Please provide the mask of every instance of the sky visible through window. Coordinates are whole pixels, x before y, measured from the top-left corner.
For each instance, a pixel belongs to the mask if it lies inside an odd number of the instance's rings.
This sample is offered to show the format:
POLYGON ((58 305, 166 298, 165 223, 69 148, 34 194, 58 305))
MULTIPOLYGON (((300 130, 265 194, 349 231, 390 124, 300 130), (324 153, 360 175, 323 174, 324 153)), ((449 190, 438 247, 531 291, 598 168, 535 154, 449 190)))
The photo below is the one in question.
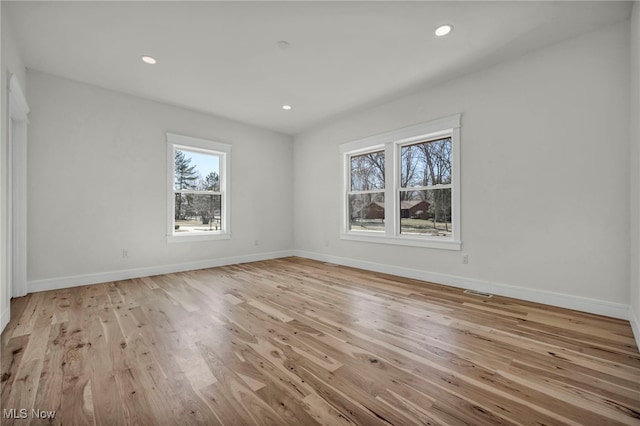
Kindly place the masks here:
POLYGON ((190 164, 196 167, 196 170, 200 177, 204 179, 209 173, 214 172, 219 175, 219 157, 214 155, 200 153, 186 150, 182 150, 186 158, 191 160, 190 164))

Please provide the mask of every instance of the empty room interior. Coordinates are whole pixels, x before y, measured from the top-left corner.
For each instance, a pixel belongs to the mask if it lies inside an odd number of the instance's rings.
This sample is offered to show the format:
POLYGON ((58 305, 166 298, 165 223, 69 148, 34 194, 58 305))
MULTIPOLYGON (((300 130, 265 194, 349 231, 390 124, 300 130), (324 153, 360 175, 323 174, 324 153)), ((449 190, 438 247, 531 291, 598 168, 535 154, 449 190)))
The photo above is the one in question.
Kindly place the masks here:
POLYGON ((640 1, 388 2, 1 1, 0 295, 2 424, 217 425, 640 425, 640 1))

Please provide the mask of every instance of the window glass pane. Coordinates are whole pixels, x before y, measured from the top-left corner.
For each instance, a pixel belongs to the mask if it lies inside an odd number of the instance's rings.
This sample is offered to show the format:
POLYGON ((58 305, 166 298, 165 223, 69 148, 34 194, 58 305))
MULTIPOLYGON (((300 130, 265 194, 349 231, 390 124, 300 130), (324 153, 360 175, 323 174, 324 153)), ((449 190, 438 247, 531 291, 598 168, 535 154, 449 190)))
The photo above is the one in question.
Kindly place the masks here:
POLYGON ((351 185, 351 191, 364 191, 378 189, 384 189, 385 185, 384 175, 385 177, 384 150, 360 155, 351 156, 350 163, 351 185))
POLYGON ((445 189, 414 191, 400 191, 400 210, 401 234, 415 234, 446 237, 451 237, 452 233, 451 218, 452 211, 451 196, 452 193, 450 188, 445 189))
POLYGON ((384 232, 385 207, 384 206, 384 193, 374 193, 370 194, 355 194, 349 195, 349 230, 356 231, 375 231, 384 232))
POLYGON ((220 191, 220 181, 219 177, 220 171, 220 156, 213 154, 204 153, 185 150, 175 150, 175 165, 174 190, 199 190, 220 191))
POLYGON ((451 184, 451 137, 447 138, 405 146, 401 146, 401 187, 405 187, 428 186, 440 184, 451 184))
POLYGON ((174 230, 175 234, 197 232, 221 231, 222 195, 206 194, 188 194, 176 193, 175 197, 174 230))

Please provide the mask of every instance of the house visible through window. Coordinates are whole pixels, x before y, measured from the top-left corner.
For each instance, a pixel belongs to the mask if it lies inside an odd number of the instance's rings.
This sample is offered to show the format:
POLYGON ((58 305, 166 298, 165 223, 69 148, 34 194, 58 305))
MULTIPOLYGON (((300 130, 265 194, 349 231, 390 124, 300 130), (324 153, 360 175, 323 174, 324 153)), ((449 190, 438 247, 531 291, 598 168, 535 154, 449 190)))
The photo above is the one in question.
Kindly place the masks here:
POLYGON ((459 141, 460 116, 456 115, 345 144, 341 147, 345 160, 345 225, 341 238, 355 240, 451 249, 460 249, 460 240, 459 141))
POLYGON ((384 151, 377 151, 368 153, 350 156, 350 189, 348 193, 349 201, 349 230, 365 230, 377 232, 384 231, 384 210, 385 178, 384 151))
POLYGON ((400 146, 400 160, 401 166, 399 196, 400 204, 400 234, 410 234, 427 235, 437 237, 450 237, 452 232, 451 220, 452 206, 451 191, 452 187, 451 170, 451 137, 447 137, 414 144, 400 146))
POLYGON ((229 230, 228 204, 229 198, 227 187, 228 161, 231 147, 227 145, 178 135, 168 134, 168 166, 170 170, 170 192, 168 196, 168 212, 170 212, 168 237, 184 237, 188 238, 174 238, 174 240, 189 240, 191 236, 210 239, 228 238, 229 230))

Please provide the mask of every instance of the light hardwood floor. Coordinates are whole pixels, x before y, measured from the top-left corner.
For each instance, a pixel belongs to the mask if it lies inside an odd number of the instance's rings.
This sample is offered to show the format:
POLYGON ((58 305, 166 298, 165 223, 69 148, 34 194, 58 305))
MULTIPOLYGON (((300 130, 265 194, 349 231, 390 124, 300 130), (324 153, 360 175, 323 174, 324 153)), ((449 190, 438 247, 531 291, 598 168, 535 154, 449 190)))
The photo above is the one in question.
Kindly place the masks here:
POLYGON ((53 424, 228 425, 438 425, 567 424, 571 425, 640 424, 640 357, 628 322, 500 297, 484 298, 465 294, 458 289, 297 258, 289 258, 31 294, 12 302, 13 318, 2 335, 2 409, 28 409, 27 420, 3 420, 1 424, 49 424, 49 420, 31 419, 31 408, 57 412, 53 424))

